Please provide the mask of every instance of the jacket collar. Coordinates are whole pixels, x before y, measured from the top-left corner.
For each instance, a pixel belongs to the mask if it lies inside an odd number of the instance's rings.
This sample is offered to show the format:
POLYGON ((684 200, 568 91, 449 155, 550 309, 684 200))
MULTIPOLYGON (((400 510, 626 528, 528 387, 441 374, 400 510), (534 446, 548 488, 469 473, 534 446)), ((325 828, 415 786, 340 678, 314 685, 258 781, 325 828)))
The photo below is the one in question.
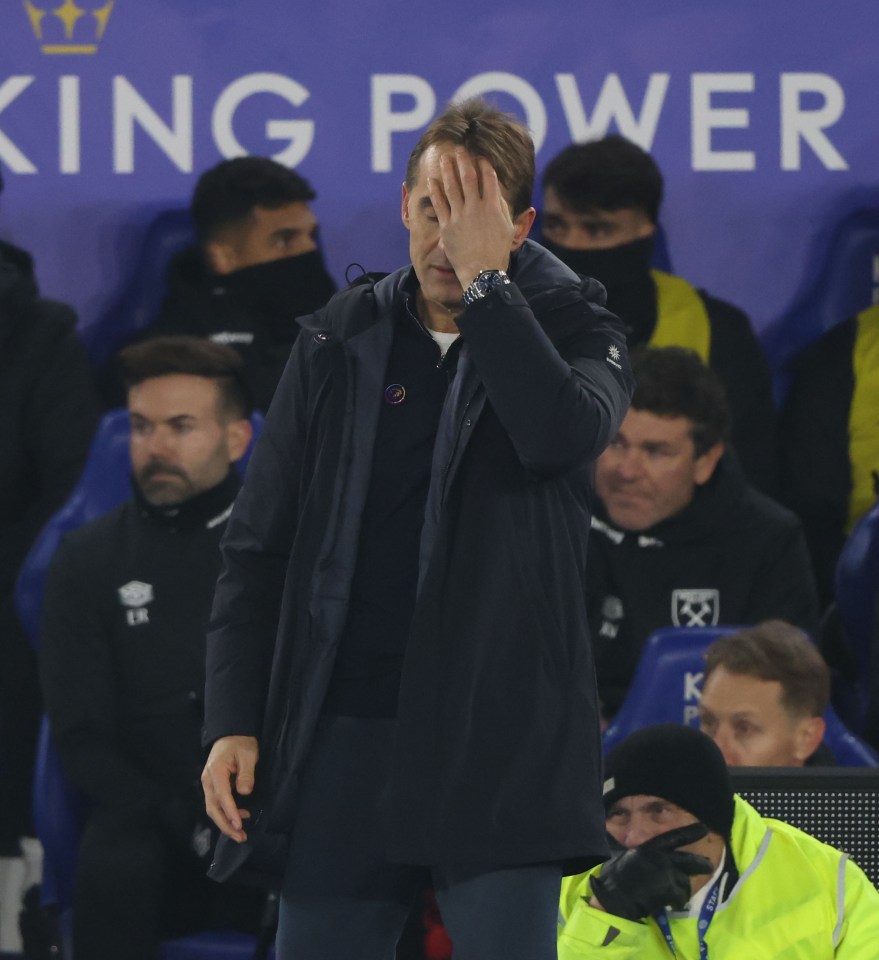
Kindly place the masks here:
POLYGON ((641 547, 661 547, 668 543, 677 543, 701 540, 715 535, 716 528, 729 522, 738 503, 746 488, 746 482, 736 457, 731 451, 727 451, 719 461, 713 475, 707 483, 697 489, 693 500, 679 512, 646 530, 634 532, 615 527, 600 500, 596 499, 592 528, 602 532, 609 540, 618 545, 627 539, 641 547))
POLYGON ((146 520, 174 532, 199 528, 212 529, 223 524, 227 520, 240 485, 238 470, 231 468, 225 479, 218 485, 179 504, 167 506, 158 506, 150 503, 146 500, 137 484, 132 480, 133 492, 139 515, 146 520))

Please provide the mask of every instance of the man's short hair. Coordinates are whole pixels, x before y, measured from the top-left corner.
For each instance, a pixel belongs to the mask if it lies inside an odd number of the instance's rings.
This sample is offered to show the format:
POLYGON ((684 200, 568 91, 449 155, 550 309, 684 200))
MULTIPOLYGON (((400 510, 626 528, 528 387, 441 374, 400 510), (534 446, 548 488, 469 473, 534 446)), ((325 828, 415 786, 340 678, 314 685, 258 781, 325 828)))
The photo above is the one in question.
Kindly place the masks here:
POLYGON ((704 363, 695 351, 686 348, 673 346, 659 348, 639 347, 632 351, 631 362, 636 385, 631 404, 631 408, 666 417, 685 417, 693 423, 692 435, 697 457, 721 442, 727 442, 730 430, 730 413, 725 390, 718 376, 704 363))
POLYGON ((203 338, 181 335, 153 337, 128 346, 119 352, 120 371, 126 391, 148 379, 177 374, 203 377, 214 381, 218 384, 221 412, 228 420, 248 418, 253 410, 253 403, 244 376, 244 364, 240 355, 231 347, 203 338))
POLYGON ((305 178, 270 158, 247 156, 222 161, 202 174, 197 182, 191 202, 190 211, 198 241, 202 245, 215 239, 224 229, 244 222, 257 207, 275 209, 296 202, 306 202, 315 198, 316 193, 305 178))
POLYGON ((542 176, 542 188, 552 187, 561 202, 578 213, 585 213, 597 210, 615 211, 625 209, 635 209, 645 214, 653 224, 657 222, 663 195, 663 178, 658 166, 650 155, 634 143, 619 135, 613 134, 598 140, 570 145, 557 154, 547 165, 542 176))
POLYGON ((472 156, 486 158, 495 170, 501 185, 510 196, 513 218, 531 207, 535 172, 535 164, 533 139, 525 126, 513 115, 500 111, 481 98, 475 97, 451 105, 429 125, 410 154, 406 174, 406 186, 411 192, 417 180, 419 164, 422 156, 430 147, 443 143, 462 145, 472 156))
POLYGON ((781 686, 781 703, 787 712, 798 717, 822 716, 830 702, 830 675, 829 668, 815 645, 806 633, 786 621, 776 619, 762 622, 752 627, 720 637, 709 646, 705 653, 705 682, 715 669, 722 666, 730 673, 753 677, 767 681, 777 681, 781 686))

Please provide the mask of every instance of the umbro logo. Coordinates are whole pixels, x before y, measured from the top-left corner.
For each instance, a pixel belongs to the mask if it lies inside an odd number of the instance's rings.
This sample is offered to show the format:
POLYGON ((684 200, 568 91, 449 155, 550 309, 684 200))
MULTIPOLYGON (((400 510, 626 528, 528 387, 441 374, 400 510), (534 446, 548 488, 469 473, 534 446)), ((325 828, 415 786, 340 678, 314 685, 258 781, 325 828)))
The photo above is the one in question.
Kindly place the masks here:
POLYGON ((117 589, 121 606, 128 608, 125 612, 127 625, 134 626, 149 623, 149 614, 146 605, 153 601, 154 597, 153 586, 137 580, 133 580, 117 589))

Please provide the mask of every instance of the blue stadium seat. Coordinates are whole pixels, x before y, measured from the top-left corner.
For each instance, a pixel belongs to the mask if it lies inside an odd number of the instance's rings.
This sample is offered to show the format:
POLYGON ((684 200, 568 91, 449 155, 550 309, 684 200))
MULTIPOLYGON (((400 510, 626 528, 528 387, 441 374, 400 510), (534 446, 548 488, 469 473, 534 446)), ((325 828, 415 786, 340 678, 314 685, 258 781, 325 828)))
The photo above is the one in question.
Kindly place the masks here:
POLYGON ((19 617, 33 646, 38 648, 40 614, 46 577, 52 556, 66 533, 110 511, 131 496, 128 444, 129 426, 127 410, 117 409, 104 415, 95 434, 81 477, 65 504, 49 520, 32 546, 22 566, 16 585, 16 606, 19 617))
POLYGON ((868 697, 873 655, 872 647, 879 590, 879 503, 876 503, 855 525, 845 543, 838 559, 835 576, 835 601, 847 642, 856 662, 855 680, 847 685, 846 697, 855 701, 851 715, 860 723, 865 718, 868 697))
POLYGON ((172 209, 158 212, 146 229, 139 252, 133 259, 134 268, 111 307, 92 324, 82 330, 82 336, 93 367, 99 370, 109 361, 117 349, 155 321, 166 289, 166 276, 169 264, 174 255, 195 241, 194 231, 188 211, 183 209, 172 209))
MULTIPOLYGON (((672 722, 698 726, 698 706, 704 674, 703 652, 717 637, 741 629, 737 626, 727 625, 712 627, 670 627, 657 630, 647 639, 631 685, 622 706, 604 733, 603 745, 606 752, 637 729, 660 723, 672 722)), ((825 713, 826 730, 824 739, 840 766, 879 766, 879 757, 867 745, 848 730, 832 709, 825 713)))
POLYGON ((808 282, 789 309, 761 338, 772 368, 777 371, 777 401, 781 401, 786 390, 787 366, 800 350, 835 325, 852 317, 875 302, 879 286, 874 265, 879 257, 879 204, 873 207, 853 210, 842 218, 828 236, 821 239, 823 255, 806 270, 808 282))

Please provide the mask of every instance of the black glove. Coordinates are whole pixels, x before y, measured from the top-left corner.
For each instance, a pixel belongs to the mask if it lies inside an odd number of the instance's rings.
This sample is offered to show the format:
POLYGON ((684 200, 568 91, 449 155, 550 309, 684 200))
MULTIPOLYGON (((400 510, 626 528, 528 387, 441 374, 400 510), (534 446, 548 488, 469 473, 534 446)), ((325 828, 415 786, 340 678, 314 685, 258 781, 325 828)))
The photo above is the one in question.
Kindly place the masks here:
POLYGON ((691 898, 689 878, 694 875, 714 873, 714 868, 709 860, 702 856, 676 849, 680 846, 694 843, 708 834, 707 827, 700 822, 663 833, 640 845, 616 855, 602 866, 600 874, 591 879, 592 892, 607 912, 626 919, 635 920, 652 915, 667 905, 681 910, 691 898))

